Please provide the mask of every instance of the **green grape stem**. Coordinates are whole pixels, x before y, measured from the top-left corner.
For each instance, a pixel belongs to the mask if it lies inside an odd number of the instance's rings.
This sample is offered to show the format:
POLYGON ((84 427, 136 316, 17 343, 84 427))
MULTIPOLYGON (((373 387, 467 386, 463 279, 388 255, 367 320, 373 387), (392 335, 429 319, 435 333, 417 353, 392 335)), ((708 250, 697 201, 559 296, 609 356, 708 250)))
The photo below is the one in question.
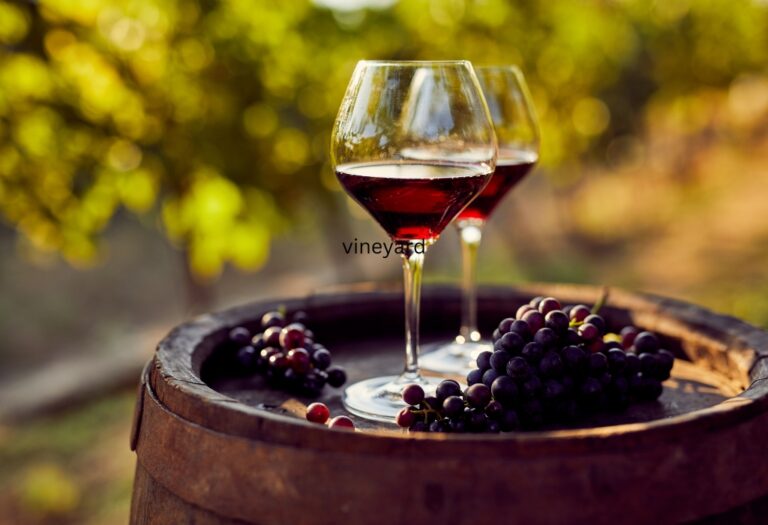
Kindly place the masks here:
POLYGON ((606 304, 610 294, 610 289, 608 286, 604 286, 600 297, 591 310, 590 314, 597 315, 599 312, 606 304))

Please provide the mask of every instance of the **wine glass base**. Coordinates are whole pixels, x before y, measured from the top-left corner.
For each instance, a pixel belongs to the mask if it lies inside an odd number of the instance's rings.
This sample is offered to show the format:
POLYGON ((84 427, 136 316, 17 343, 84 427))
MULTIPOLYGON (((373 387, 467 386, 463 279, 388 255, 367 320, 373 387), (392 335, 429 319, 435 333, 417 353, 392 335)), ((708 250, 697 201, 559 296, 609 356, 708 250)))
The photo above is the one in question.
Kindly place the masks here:
POLYGON ((473 369, 476 368, 475 361, 478 355, 483 351, 493 351, 493 346, 490 342, 482 341, 477 342, 469 342, 459 343, 455 342, 444 344, 434 346, 435 350, 429 351, 427 347, 423 347, 425 352, 419 359, 420 368, 424 370, 442 374, 453 374, 465 376, 473 369))
POLYGON ((414 383, 420 384, 424 389, 427 396, 434 395, 435 388, 444 378, 401 375, 402 376, 389 376, 372 378, 355 383, 345 389, 343 401, 345 407, 350 413, 363 418, 390 423, 394 423, 395 417, 400 410, 406 406, 401 397, 401 391, 406 385, 414 383))

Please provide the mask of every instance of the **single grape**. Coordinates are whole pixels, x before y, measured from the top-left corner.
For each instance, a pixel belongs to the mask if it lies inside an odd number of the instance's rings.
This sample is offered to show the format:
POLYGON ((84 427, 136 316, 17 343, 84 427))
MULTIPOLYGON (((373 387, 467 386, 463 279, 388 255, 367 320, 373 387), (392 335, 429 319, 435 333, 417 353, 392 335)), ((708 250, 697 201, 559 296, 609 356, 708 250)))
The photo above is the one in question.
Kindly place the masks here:
POLYGON ((561 311, 570 319, 570 313, 574 306, 575 305, 564 305, 561 311))
POLYGON ((403 401, 407 404, 412 406, 416 406, 423 401, 425 397, 425 393, 423 389, 420 385, 416 384, 409 384, 404 387, 401 393, 403 401))
POLYGON ((323 373, 321 374, 314 371, 309 371, 301 380, 301 388, 304 394, 310 396, 315 397, 319 396, 327 381, 327 375, 323 373))
POLYGON ((675 358, 672 353, 665 349, 659 349, 656 355, 660 365, 661 369, 668 373, 672 370, 674 363, 675 358))
POLYGON ((272 327, 278 327, 282 328, 286 324, 284 315, 278 311, 271 311, 264 314, 261 319, 261 325, 262 329, 266 329, 272 327))
POLYGON ((544 348, 541 344, 534 342, 530 342, 525 346, 521 352, 521 356, 527 361, 529 365, 538 365, 539 362, 544 354, 544 348))
POLYGON ((603 389, 601 382, 597 379, 592 377, 587 377, 581 387, 581 394, 584 400, 589 403, 593 403, 598 400, 599 400, 602 395, 603 389))
POLYGON ((653 401, 659 398, 663 392, 663 387, 660 381, 651 377, 642 376, 639 392, 639 399, 647 401, 653 401))
POLYGON ((436 397, 441 401, 451 396, 461 396, 461 388, 458 382, 454 380, 448 379, 440 382, 436 389, 436 397))
POLYGON ((333 418, 329 423, 329 427, 333 429, 345 429, 354 430, 355 428, 354 422, 348 417, 341 415, 333 418))
POLYGON ((230 330, 228 337, 230 341, 236 345, 240 346, 244 346, 248 344, 251 340, 252 335, 248 329, 242 326, 238 326, 230 330))
POLYGON ((467 418, 467 426, 470 431, 477 432, 483 432, 486 430, 488 421, 489 421, 487 417, 482 410, 477 411, 471 411, 467 418))
POLYGON ((452 395, 444 399, 442 406, 443 412, 445 416, 452 417, 457 416, 463 413, 465 407, 462 397, 456 395, 452 395))
POLYGON ((542 376, 555 378, 561 376, 563 369, 563 364, 560 356, 554 351, 549 351, 543 356, 539 365, 539 370, 542 376))
POLYGON ((488 369, 490 370, 485 371, 482 378, 482 382, 477 384, 483 384, 490 388, 494 380, 499 377, 500 373, 493 369, 488 369))
POLYGON ((493 398, 506 406, 512 406, 518 395, 518 390, 515 382, 510 376, 502 375, 495 379, 491 386, 491 391, 493 398))
POLYGON ((264 344, 267 346, 276 347, 281 346, 279 341, 282 328, 277 326, 273 326, 268 328, 264 330, 263 335, 264 344))
POLYGON ((516 333, 522 337, 524 341, 529 341, 532 336, 532 332, 528 323, 522 320, 515 320, 512 324, 510 328, 510 332, 516 333))
POLYGON ((423 409, 438 410, 441 405, 440 401, 434 396, 428 396, 424 398, 421 404, 421 408, 423 409))
POLYGON ((507 332, 494 344, 494 350, 503 350, 508 352, 513 355, 517 355, 526 343, 520 335, 515 332, 507 332))
POLYGON ((483 377, 483 370, 479 369, 472 369, 467 375, 467 385, 470 386, 478 383, 482 383, 483 377))
POLYGON ((485 371, 491 368, 490 359, 492 352, 488 351, 483 351, 477 356, 476 361, 477 368, 483 371, 485 371))
POLYGON ((396 416, 395 421, 398 426, 402 428, 408 428, 412 426, 416 420, 416 415, 411 411, 410 407, 405 407, 400 410, 396 416))
POLYGON ((538 310, 541 314, 545 315, 552 311, 561 310, 562 307, 560 303, 557 299, 550 297, 545 297, 538 305, 538 310))
POLYGON ((492 342, 494 343, 499 339, 501 338, 501 332, 500 332, 497 327, 493 332, 492 335, 492 342))
POLYGON ((565 390, 561 382, 554 379, 550 379, 544 382, 542 394, 544 398, 549 401, 553 401, 558 399, 565 394, 565 390))
POLYGON ((284 370, 288 368, 289 364, 287 359, 284 353, 279 352, 270 356, 268 360, 269 366, 277 370, 284 370))
POLYGON ((491 399, 491 389, 484 384, 475 384, 467 388, 467 400, 470 406, 483 409, 491 399))
POLYGON ((299 310, 294 312, 291 316, 291 322, 306 325, 308 318, 308 316, 306 312, 299 310))
POLYGON ((613 375, 607 370, 600 374, 596 377, 600 382, 604 388, 610 385, 612 381, 613 377, 613 375))
POLYGON ((524 358, 520 357, 514 357, 508 362, 506 371, 508 376, 517 379, 524 379, 529 376, 530 372, 530 367, 524 358))
POLYGON ((566 314, 559 310, 553 310, 546 314, 545 319, 545 326, 551 329, 557 334, 563 334, 569 329, 569 319, 566 314))
POLYGON ((505 334, 509 332, 511 327, 515 320, 514 318, 505 318, 499 323, 498 328, 499 331, 501 335, 505 334))
POLYGON ((311 359, 309 353, 303 348, 294 348, 288 352, 287 359, 290 367, 298 374, 304 374, 309 371, 311 364, 311 359))
POLYGON ((571 345, 579 345, 583 343, 583 338, 578 334, 578 329, 574 328, 569 328, 563 337, 564 344, 571 345))
POLYGON ((500 373, 504 373, 506 371, 506 367, 511 357, 510 353, 504 350, 498 350, 493 353, 490 360, 491 366, 493 369, 500 373))
POLYGON ((543 387, 543 383, 539 377, 534 375, 528 378, 520 384, 520 391, 524 397, 528 398, 532 398, 538 396, 541 391, 543 387))
POLYGON ((570 312, 570 319, 576 322, 583 322, 591 313, 590 309, 584 305, 580 304, 573 307, 570 312))
POLYGON ((453 418, 449 420, 449 425, 451 432, 458 433, 462 433, 466 432, 467 427, 466 422, 463 418, 453 418))
POLYGON ((584 323, 588 323, 593 325, 597 327, 600 333, 605 333, 607 328, 607 324, 602 316, 595 314, 591 314, 584 319, 584 323))
POLYGON ((587 362, 587 354, 581 347, 571 345, 565 347, 561 352, 561 357, 564 364, 567 369, 576 372, 582 372, 587 362))
POLYGON ((252 337, 250 345, 254 347, 256 350, 258 352, 266 346, 262 333, 258 333, 252 337))
POLYGON ((523 315, 522 320, 526 322, 529 326, 532 333, 536 333, 540 329, 544 327, 545 321, 544 315, 539 312, 535 310, 531 310, 523 315))
POLYGON ((635 353, 631 352, 627 352, 626 355, 625 373, 629 376, 636 373, 640 370, 640 364, 639 357, 635 353))
POLYGON ((484 411, 486 415, 489 419, 498 419, 503 416, 505 411, 504 407, 500 401, 494 399, 489 402, 484 411))
POLYGON ((534 337, 534 341, 540 344, 546 348, 554 346, 558 343, 558 338, 556 333, 550 328, 544 327, 537 331, 534 337))
POLYGON ((633 326, 626 326, 621 330, 620 335, 622 339, 621 342, 623 348, 627 350, 633 346, 636 336, 640 333, 639 329, 633 326))
POLYGON ((600 332, 597 326, 590 323, 584 323, 578 327, 578 335, 586 341, 591 341, 596 340, 600 336, 600 332))
POLYGON ((346 382, 347 378, 346 373, 343 368, 337 367, 331 367, 327 369, 328 379, 327 381, 329 385, 335 388, 339 388, 346 382))
POLYGON ((516 319, 522 319, 525 314, 530 311, 534 311, 536 309, 535 308, 528 304, 527 304, 520 306, 517 310, 515 315, 516 319))
POLYGON ((312 363, 314 367, 320 370, 325 370, 330 366, 332 358, 331 354, 326 348, 321 348, 314 351, 312 355, 312 363))
POLYGON ((608 364, 607 358, 604 354, 600 353, 594 353, 589 356, 589 371, 592 376, 598 376, 607 370, 608 364))
POLYGON ((659 341, 655 334, 647 331, 639 332, 634 341, 634 346, 638 354, 649 353, 655 353, 660 347, 659 341))
POLYGON ((622 350, 618 348, 612 348, 607 351, 606 355, 609 367, 612 372, 620 372, 624 370, 626 366, 626 362, 627 358, 626 353, 622 350))
POLYGON ((643 375, 648 376, 655 377, 658 369, 659 368, 657 359, 654 354, 647 353, 643 353, 639 355, 640 365, 640 369, 643 375))
POLYGON ((298 325, 293 323, 286 326, 280 331, 279 340, 280 345, 283 349, 288 350, 301 347, 304 345, 305 339, 304 331, 297 326, 298 325))
POLYGON ((537 309, 538 309, 539 304, 546 298, 543 296, 536 296, 530 300, 529 304, 532 308, 537 309))
POLYGON ((253 346, 248 345, 239 349, 236 356, 239 363, 242 367, 248 370, 252 369, 256 366, 256 362, 259 356, 259 354, 253 346))
POLYGON ((330 411, 328 407, 322 403, 316 402, 307 406, 305 418, 309 421, 314 423, 325 424, 330 416, 330 411))

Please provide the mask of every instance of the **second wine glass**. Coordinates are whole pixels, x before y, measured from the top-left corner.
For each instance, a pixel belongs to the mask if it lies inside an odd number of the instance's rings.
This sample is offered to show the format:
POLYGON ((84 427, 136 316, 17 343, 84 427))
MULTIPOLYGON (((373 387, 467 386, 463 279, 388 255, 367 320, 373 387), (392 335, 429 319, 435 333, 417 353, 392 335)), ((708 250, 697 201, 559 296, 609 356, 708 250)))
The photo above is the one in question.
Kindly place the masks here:
POLYGON ((515 66, 475 67, 475 69, 491 114, 499 146, 499 152, 496 168, 491 180, 479 196, 466 207, 453 222, 459 231, 462 253, 462 321, 460 331, 453 342, 443 345, 423 356, 422 365, 424 369, 447 374, 465 374, 474 367, 474 359, 481 351, 493 349, 490 341, 483 341, 477 325, 476 266, 478 250, 486 221, 500 202, 532 169, 538 160, 539 150, 539 130, 533 105, 522 72, 515 66))
POLYGON ((419 345, 419 309, 422 271, 425 249, 436 240, 442 231, 469 202, 480 193, 488 182, 495 166, 497 145, 488 110, 471 64, 465 61, 431 62, 381 62, 361 61, 355 70, 341 105, 332 135, 332 161, 341 186, 375 219, 391 238, 403 260, 405 291, 405 368, 399 376, 376 377, 355 383, 346 389, 343 402, 349 411, 363 417, 391 422, 404 405, 401 392, 405 385, 415 382, 429 387, 430 381, 420 375, 418 363, 419 345))

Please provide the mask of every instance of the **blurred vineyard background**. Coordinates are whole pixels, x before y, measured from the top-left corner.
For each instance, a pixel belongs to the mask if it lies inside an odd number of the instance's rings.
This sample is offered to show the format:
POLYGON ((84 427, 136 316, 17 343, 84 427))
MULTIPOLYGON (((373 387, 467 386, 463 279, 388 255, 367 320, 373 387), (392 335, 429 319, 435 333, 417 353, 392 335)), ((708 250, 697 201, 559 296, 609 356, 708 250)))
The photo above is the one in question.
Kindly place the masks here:
MULTIPOLYGON (((327 163, 330 127, 355 61, 365 58, 416 59, 466 58, 480 64, 517 63, 528 78, 542 126, 542 164, 493 217, 480 256, 481 281, 506 283, 540 280, 605 283, 682 297, 768 326, 768 220, 763 216, 768 189, 768 6, 764 0, 524 0, 332 0, 276 2, 264 0, 39 0, 32 2, 0 2, 0 408, 10 418, 0 428, 0 523, 125 524, 134 462, 126 443, 133 395, 120 391, 51 414, 21 421, 10 419, 38 408, 30 399, 58 380, 75 389, 114 369, 128 370, 121 384, 135 380, 135 369, 169 327, 192 313, 272 295, 299 294, 342 282, 399 279, 399 264, 376 256, 346 257, 340 244, 353 238, 385 240, 375 225, 342 193, 327 163)), ((451 230, 427 258, 426 281, 452 282, 458 275, 458 241, 451 230)), ((56 400, 44 396, 40 406, 55 406, 56 400)))

